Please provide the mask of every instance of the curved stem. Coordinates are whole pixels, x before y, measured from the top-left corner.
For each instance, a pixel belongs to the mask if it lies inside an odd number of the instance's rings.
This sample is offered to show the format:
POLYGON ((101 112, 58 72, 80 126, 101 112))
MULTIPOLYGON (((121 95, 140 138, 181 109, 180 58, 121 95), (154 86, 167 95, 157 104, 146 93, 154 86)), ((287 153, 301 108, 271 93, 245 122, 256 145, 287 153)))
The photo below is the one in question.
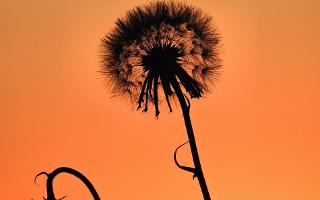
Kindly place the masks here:
MULTIPOLYGON (((46 184, 47 190, 47 199, 50 200, 56 200, 54 193, 53 186, 53 181, 55 177, 61 173, 67 173, 72 175, 78 178, 86 185, 94 199, 95 200, 100 200, 100 198, 97 192, 94 187, 91 183, 84 175, 77 171, 71 168, 65 167, 61 167, 56 169, 51 173, 42 172, 37 175, 35 179, 39 176, 45 174, 43 175, 47 175, 47 186, 46 184)), ((65 197, 61 198, 62 199, 65 197)))
POLYGON ((188 137, 191 151, 194 164, 195 172, 195 174, 198 179, 199 183, 203 196, 204 200, 211 200, 211 199, 207 186, 204 175, 202 169, 199 156, 195 139, 193 130, 188 106, 183 93, 178 82, 176 77, 174 75, 171 79, 171 83, 173 88, 174 89, 179 100, 179 101, 182 111, 187 132, 188 137))

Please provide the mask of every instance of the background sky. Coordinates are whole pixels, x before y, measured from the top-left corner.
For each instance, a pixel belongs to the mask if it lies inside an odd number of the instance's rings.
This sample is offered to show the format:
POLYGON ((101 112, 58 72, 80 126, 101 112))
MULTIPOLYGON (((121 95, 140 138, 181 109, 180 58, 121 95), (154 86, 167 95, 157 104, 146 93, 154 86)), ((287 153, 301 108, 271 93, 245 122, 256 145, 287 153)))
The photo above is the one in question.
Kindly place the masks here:
MULTIPOLYGON (((176 147, 187 140, 182 115, 177 106, 171 114, 163 107, 159 120, 155 119, 153 111, 147 114, 133 111, 126 103, 111 98, 99 72, 99 50, 100 40, 113 26, 116 18, 123 16, 127 10, 146 1, 70 0, 45 1, 41 0, 0 0, 0 162, 0 199, 41 199, 45 192, 45 177, 39 177, 38 186, 33 183, 34 176, 41 171, 49 172, 60 166, 68 166, 76 169, 88 176, 103 200, 158 200, 169 199, 200 200, 202 196, 197 181, 192 181, 192 175, 178 169, 173 163, 173 152, 176 147)), ((203 168, 212 198, 216 200, 320 200, 320 62, 319 58, 320 46, 320 2, 316 0, 287 1, 227 0, 200 0, 194 1, 186 0, 194 5, 203 9, 213 17, 222 37, 221 56, 224 62, 220 80, 212 92, 202 99, 192 101, 191 115, 203 168)), ((57 198, 68 195, 67 199, 91 199, 87 189, 76 179, 68 175, 60 175, 55 182, 57 198)), ((185 164, 192 164, 189 150, 186 146, 179 154, 179 159, 185 164)))

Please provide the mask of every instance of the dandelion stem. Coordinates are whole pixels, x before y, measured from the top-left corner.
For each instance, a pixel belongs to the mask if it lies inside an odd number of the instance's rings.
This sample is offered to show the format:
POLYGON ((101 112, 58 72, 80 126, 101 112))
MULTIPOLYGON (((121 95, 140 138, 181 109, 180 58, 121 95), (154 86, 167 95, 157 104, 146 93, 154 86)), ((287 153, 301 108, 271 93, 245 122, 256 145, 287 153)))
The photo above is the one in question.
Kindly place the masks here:
POLYGON ((190 116, 188 106, 183 93, 182 91, 175 75, 172 75, 171 82, 173 88, 179 100, 179 101, 182 111, 187 132, 188 137, 191 151, 194 164, 195 172, 195 174, 198 179, 199 183, 203 196, 204 200, 211 200, 211 199, 207 186, 204 175, 202 169, 199 156, 195 139, 193 130, 190 116))

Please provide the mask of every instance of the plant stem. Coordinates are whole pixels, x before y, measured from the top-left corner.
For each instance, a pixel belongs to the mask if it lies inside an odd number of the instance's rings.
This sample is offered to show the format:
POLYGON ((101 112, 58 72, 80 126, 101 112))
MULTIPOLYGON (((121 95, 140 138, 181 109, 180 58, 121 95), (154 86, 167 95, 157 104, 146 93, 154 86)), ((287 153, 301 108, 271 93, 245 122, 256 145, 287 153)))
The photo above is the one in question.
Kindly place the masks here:
MULTIPOLYGON (((94 199, 95 200, 100 200, 100 198, 97 192, 94 187, 91 183, 84 175, 77 171, 71 168, 65 167, 61 167, 56 169, 51 173, 46 175, 48 176, 47 181, 47 199, 50 200, 56 200, 53 189, 53 181, 56 176, 61 173, 67 173, 72 175, 80 179, 87 187, 91 193, 94 199)), ((44 173, 43 172, 39 174, 39 175, 44 173)))
POLYGON ((175 91, 179 101, 182 111, 187 132, 188 137, 191 151, 195 169, 195 174, 198 179, 199 183, 203 196, 204 200, 211 200, 211 199, 207 186, 204 175, 202 169, 199 156, 195 139, 193 130, 190 116, 189 112, 189 108, 186 102, 185 97, 175 76, 171 78, 171 82, 172 86, 175 91))

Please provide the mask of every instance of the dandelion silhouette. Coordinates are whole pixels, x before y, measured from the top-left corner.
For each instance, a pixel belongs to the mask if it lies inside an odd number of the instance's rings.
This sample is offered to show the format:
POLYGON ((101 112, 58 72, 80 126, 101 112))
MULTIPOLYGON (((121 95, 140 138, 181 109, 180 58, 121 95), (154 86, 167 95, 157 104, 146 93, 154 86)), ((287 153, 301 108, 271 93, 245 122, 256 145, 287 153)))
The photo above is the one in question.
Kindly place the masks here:
POLYGON ((201 98, 215 82, 221 63, 217 54, 217 50, 219 43, 219 35, 216 31, 212 23, 212 18, 193 6, 188 5, 171 1, 156 1, 149 4, 130 10, 124 18, 117 20, 115 28, 102 39, 102 72, 114 96, 128 99, 140 109, 144 112, 147 112, 150 104, 154 106, 156 118, 160 115, 159 104, 165 100, 171 113, 172 111, 171 101, 177 96, 182 110, 190 146, 194 164, 194 168, 182 166, 177 162, 176 157, 177 149, 175 152, 174 159, 178 167, 182 169, 193 173, 198 180, 205 200, 211 200, 201 166, 189 113, 190 103, 188 96, 191 98, 201 98), (158 91, 161 87, 163 92, 158 91))
MULTIPOLYGON (((218 75, 218 70, 221 66, 221 61, 218 56, 218 48, 220 40, 219 35, 213 25, 211 17, 205 14, 199 9, 192 6, 171 1, 152 1, 154 2, 130 10, 124 18, 117 20, 115 28, 102 39, 101 52, 102 72, 114 96, 128 99, 142 111, 147 112, 150 105, 154 106, 156 118, 160 113, 159 106, 162 102, 166 102, 171 113, 172 111, 171 102, 177 97, 182 111, 187 132, 188 140, 177 148, 174 153, 174 162, 180 169, 192 173, 194 178, 198 179, 204 200, 211 200, 201 165, 190 117, 190 98, 200 98, 211 88, 218 75), (189 142, 193 160, 194 167, 181 166, 177 160, 177 151, 189 142)), ((95 200, 101 200, 98 194, 88 179, 78 171, 65 167, 59 167, 51 173, 42 172, 35 176, 47 175, 47 200, 56 200, 53 188, 53 180, 59 173, 68 173, 80 179, 87 187, 95 200)))

